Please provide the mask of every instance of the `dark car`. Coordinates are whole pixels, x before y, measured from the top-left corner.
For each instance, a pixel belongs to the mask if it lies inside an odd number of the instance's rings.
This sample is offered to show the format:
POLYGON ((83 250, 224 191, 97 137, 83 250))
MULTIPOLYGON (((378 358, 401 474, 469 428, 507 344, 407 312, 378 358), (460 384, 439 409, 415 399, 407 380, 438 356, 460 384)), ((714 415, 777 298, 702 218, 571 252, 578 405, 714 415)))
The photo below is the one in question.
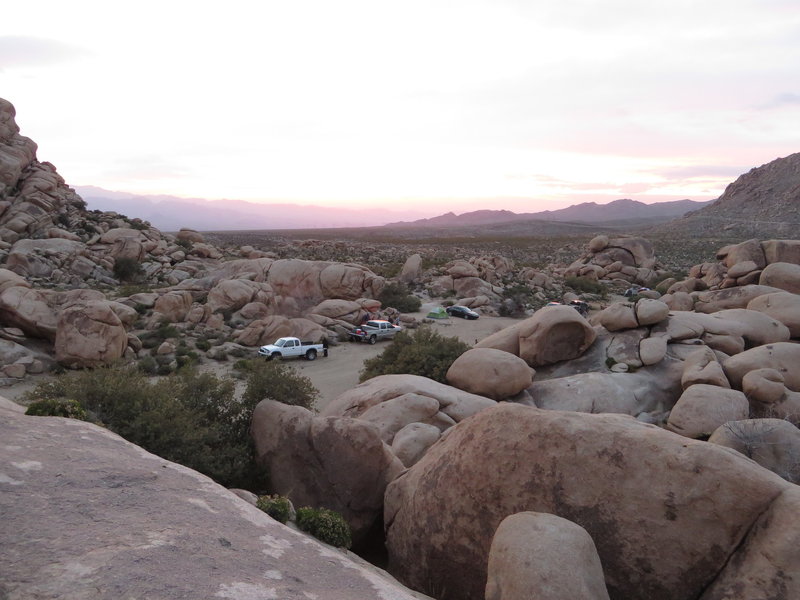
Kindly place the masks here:
POLYGON ((577 310, 584 317, 588 315, 590 309, 589 305, 585 301, 579 300, 573 300, 568 304, 577 310))
POLYGON ((476 312, 468 308, 463 306, 456 305, 445 308, 448 315, 462 318, 470 320, 474 320, 479 318, 479 314, 476 312))

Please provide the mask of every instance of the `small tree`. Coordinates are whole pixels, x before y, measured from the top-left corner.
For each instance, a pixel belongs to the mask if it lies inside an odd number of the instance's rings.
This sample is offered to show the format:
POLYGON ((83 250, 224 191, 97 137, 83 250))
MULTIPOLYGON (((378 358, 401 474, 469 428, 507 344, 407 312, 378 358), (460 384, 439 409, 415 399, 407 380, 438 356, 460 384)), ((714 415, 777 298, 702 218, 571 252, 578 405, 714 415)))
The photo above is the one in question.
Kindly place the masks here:
POLYGON ((115 260, 113 268, 114 275, 119 281, 132 282, 138 280, 143 274, 143 270, 138 261, 133 258, 125 257, 120 257, 115 260))
POLYGON ((383 289, 377 298, 384 307, 392 307, 403 313, 415 312, 419 310, 421 306, 421 300, 415 296, 410 294, 405 284, 401 283, 388 283, 383 289))
POLYGON ((262 400, 269 399, 290 405, 301 406, 313 411, 319 393, 310 380, 290 367, 275 361, 268 362, 261 360, 254 359, 238 363, 247 374, 245 391, 242 398, 242 403, 253 408, 262 400))
POLYGON ((468 345, 456 338, 443 336, 428 327, 422 327, 411 334, 406 331, 399 332, 389 346, 379 355, 364 362, 364 367, 360 373, 361 382, 382 374, 410 374, 423 376, 446 384, 446 372, 458 357, 469 349, 468 345))

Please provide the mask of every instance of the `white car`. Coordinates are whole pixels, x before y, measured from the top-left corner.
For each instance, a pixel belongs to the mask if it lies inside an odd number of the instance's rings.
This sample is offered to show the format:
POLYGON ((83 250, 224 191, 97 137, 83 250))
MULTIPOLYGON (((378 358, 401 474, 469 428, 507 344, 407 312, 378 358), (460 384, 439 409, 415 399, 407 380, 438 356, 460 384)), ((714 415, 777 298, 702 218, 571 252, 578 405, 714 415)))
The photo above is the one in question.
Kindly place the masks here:
POLYGON ((310 361, 315 360, 320 353, 324 356, 328 355, 327 341, 316 345, 312 342, 301 342, 297 337, 284 337, 279 339, 273 344, 261 346, 258 352, 260 356, 264 356, 269 360, 290 357, 304 357, 310 361))

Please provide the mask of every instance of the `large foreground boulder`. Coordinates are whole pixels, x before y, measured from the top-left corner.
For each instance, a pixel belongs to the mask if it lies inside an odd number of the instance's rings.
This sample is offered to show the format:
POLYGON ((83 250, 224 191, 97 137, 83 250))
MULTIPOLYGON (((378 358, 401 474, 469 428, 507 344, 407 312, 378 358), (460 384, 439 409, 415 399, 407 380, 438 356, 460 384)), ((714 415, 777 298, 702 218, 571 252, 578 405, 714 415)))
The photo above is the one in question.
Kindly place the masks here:
MULTIPOLYGON (((775 499, 790 484, 743 457, 715 445, 684 438, 627 417, 546 411, 513 404, 499 404, 456 426, 416 464, 390 484, 386 494, 385 520, 391 572, 413 588, 445 590, 439 599, 482 600, 491 540, 500 522, 509 515, 525 511, 547 512, 577 523, 591 535, 600 556, 611 599, 687 600, 699 597, 738 549, 748 531, 775 499)), ((783 597, 787 600, 800 592, 795 586, 783 597)), ((775 564, 791 562, 790 557, 775 557, 775 564)), ((778 576, 774 569, 763 574, 778 576)))
POLYGON ((699 600, 789 600, 800 596, 800 530, 797 526, 797 516, 800 512, 800 486, 791 486, 784 491, 750 529, 740 551, 735 554, 712 584, 699 600))
POLYGON ((288 496, 296 506, 324 507, 341 513, 353 529, 353 538, 356 543, 369 531, 382 510, 384 492, 387 484, 403 470, 404 466, 382 439, 379 427, 367 421, 342 417, 318 417, 303 407, 286 405, 272 400, 264 400, 258 404, 253 414, 251 431, 255 444, 257 461, 268 473, 273 492, 288 496))
POLYGON ((51 417, 27 417, 0 404, 0 538, 0 597, 10 600, 45 599, 176 598, 370 600, 381 598, 408 600, 418 597, 312 539, 278 523, 241 498, 198 473, 151 454, 100 427, 80 421, 51 417))
POLYGON ((77 304, 62 311, 59 316, 54 346, 56 359, 62 365, 72 367, 95 367, 109 365, 118 360, 123 356, 128 343, 127 333, 123 324, 109 302, 93 300, 82 304, 77 304))
POLYGON ((530 600, 531 596, 555 600, 608 600, 608 595, 604 581, 602 567, 594 544, 588 533, 576 524, 551 514, 524 512, 509 516, 503 520, 494 535, 489 557, 485 600, 530 600))

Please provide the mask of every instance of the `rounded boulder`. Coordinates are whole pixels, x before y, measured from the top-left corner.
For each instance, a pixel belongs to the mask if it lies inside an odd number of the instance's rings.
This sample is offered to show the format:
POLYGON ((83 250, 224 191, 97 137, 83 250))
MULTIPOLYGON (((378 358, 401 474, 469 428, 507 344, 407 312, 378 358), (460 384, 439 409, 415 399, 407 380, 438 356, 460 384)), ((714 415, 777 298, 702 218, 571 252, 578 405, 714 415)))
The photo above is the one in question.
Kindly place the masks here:
POLYGON ((473 348, 460 356, 451 366, 447 373, 446 377, 449 384, 462 390, 497 400, 503 400, 514 396, 531 385, 533 380, 534 372, 523 359, 504 351, 491 348, 473 348))

